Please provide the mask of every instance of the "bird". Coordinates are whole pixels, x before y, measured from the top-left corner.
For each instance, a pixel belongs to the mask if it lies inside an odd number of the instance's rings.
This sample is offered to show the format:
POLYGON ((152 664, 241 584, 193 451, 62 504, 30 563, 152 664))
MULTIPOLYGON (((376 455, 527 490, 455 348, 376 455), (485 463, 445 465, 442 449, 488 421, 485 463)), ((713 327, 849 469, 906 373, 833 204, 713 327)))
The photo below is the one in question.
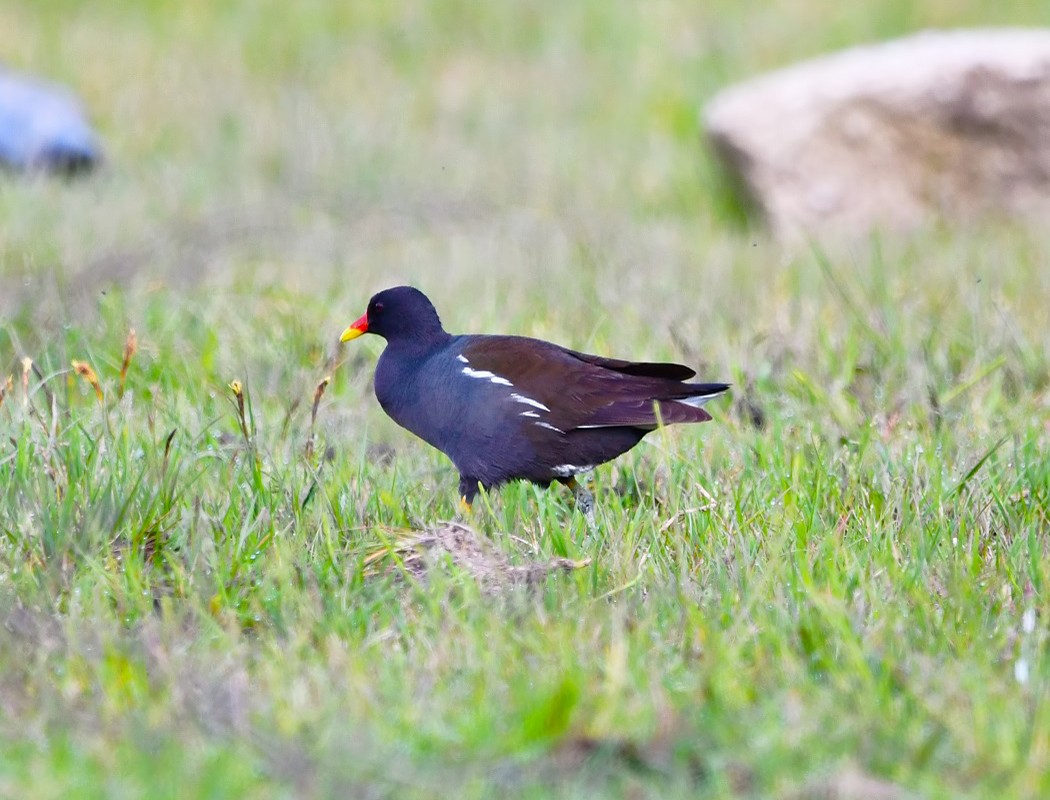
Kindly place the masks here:
POLYGON ((422 291, 410 286, 398 286, 378 292, 370 299, 365 313, 340 334, 343 344, 368 333, 387 340, 375 368, 374 391, 381 407, 395 422, 445 454, 459 472, 460 509, 468 512, 480 489, 488 491, 514 480, 525 480, 545 488, 556 482, 570 487, 591 531, 596 529, 594 497, 576 477, 625 453, 661 425, 704 422, 713 419, 701 406, 730 389, 727 383, 688 383, 696 371, 675 363, 638 362, 582 353, 547 341, 516 335, 451 334, 445 331, 435 307, 422 291))

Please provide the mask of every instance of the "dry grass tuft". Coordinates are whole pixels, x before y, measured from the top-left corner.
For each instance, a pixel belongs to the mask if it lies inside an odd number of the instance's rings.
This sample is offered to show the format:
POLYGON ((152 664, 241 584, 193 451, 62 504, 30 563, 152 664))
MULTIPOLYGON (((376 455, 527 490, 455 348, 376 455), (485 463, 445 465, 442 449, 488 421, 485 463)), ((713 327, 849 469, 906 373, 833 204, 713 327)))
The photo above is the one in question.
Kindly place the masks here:
POLYGON ((897 784, 869 775, 852 765, 844 767, 829 775, 807 782, 805 786, 797 791, 788 795, 789 800, 906 800, 917 796, 897 784))
POLYGON ((567 572, 587 566, 591 563, 591 559, 574 560, 561 558, 515 565, 486 538, 467 526, 452 521, 422 531, 398 532, 386 543, 377 548, 366 557, 365 564, 375 572, 381 564, 388 564, 388 569, 400 569, 415 578, 425 580, 430 572, 446 558, 456 567, 471 575, 484 592, 494 594, 515 586, 533 586, 553 572, 567 572))

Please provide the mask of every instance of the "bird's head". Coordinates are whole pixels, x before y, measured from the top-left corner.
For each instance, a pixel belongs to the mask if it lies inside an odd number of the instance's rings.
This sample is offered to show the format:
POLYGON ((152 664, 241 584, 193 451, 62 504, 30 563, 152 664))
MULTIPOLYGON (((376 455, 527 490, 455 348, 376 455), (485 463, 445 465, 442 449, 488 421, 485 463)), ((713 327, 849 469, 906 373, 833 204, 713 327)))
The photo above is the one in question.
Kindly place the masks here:
POLYGON ((378 334, 389 342, 398 341, 424 340, 445 336, 439 317, 431 301, 419 290, 409 286, 400 286, 381 291, 372 297, 364 315, 344 330, 340 338, 340 342, 347 342, 366 333, 378 334))

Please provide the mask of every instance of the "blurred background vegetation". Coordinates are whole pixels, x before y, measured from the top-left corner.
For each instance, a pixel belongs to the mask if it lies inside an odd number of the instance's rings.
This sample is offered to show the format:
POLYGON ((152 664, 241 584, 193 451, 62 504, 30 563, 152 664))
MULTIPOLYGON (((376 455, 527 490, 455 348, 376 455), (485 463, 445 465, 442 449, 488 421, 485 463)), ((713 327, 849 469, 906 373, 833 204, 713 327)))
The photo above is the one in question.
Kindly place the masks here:
POLYGON ((0 51, 6 64, 64 82, 81 93, 104 138, 110 164, 99 177, 79 183, 2 184, 2 277, 37 281, 43 272, 69 280, 120 259, 113 256, 171 238, 163 253, 143 256, 115 275, 201 275, 199 247, 222 249, 206 270, 210 276, 244 268, 321 295, 357 275, 364 295, 377 284, 377 261, 389 280, 419 280, 440 269, 449 300, 469 287, 495 299, 497 283, 518 292, 540 262, 560 261, 562 274, 572 266, 546 250, 552 238, 660 237, 683 236, 699 271, 740 215, 701 144, 697 115, 704 101, 724 85, 828 50, 938 26, 1046 23, 1050 10, 1018 0, 998 4, 993 14, 977 0, 872 3, 833 8, 807 0, 765 3, 597 2, 486 4, 459 2, 340 3, 310 0, 291 7, 275 2, 11 2, 0 9, 0 51), (491 261, 512 259, 514 268, 486 270, 493 278, 456 269, 457 247, 482 248, 488 241, 491 261))

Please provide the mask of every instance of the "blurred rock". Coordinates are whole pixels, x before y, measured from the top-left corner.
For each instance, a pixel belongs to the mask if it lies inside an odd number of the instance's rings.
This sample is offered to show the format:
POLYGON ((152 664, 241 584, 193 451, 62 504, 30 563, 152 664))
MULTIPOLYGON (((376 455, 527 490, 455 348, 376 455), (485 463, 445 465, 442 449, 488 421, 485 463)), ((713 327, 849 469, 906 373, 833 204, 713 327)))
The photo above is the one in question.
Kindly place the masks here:
POLYGON ((20 171, 43 171, 69 174, 89 169, 101 159, 96 137, 86 120, 77 99, 63 88, 31 77, 0 69, 0 165, 20 171))
POLYGON ((725 90, 711 100, 704 112, 706 131, 717 154, 750 203, 777 236, 790 237, 802 234, 859 234, 875 228, 903 230, 939 217, 952 221, 970 221, 990 214, 1044 219, 1050 211, 1050 29, 987 29, 949 32, 926 32, 888 43, 859 47, 784 69, 725 90))

